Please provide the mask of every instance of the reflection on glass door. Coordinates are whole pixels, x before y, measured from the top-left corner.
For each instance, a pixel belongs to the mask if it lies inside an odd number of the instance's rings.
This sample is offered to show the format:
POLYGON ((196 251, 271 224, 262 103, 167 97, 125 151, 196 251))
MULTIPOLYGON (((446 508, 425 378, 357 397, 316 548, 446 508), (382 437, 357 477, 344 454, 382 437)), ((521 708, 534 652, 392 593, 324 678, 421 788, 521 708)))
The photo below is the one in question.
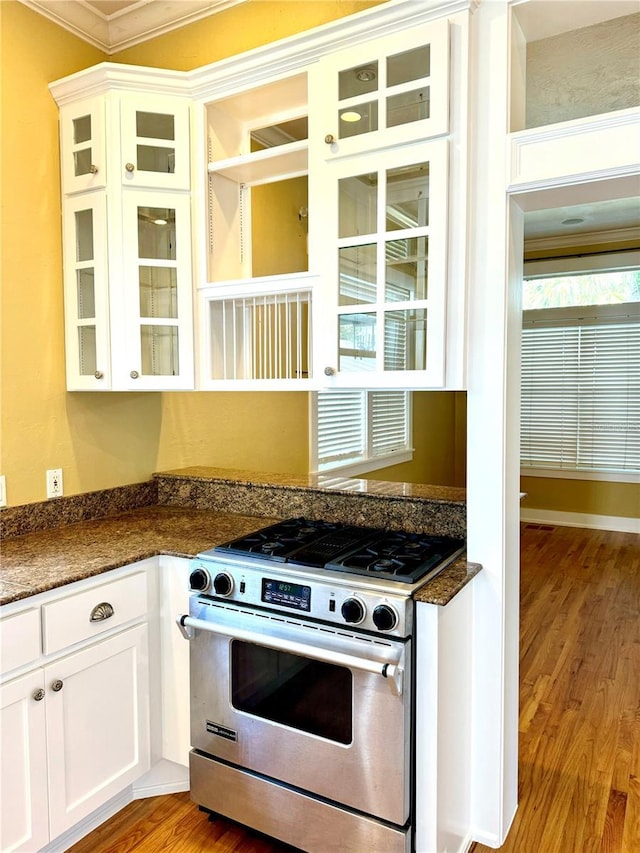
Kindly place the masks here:
POLYGON ((106 304, 106 201, 103 193, 93 193, 88 196, 75 196, 66 200, 64 213, 65 297, 67 381, 70 390, 108 387, 109 379, 107 334, 108 326, 108 312, 106 304))
MULTIPOLYGON (((340 371, 405 371, 426 370, 428 365, 429 260, 432 157, 406 163, 408 154, 400 164, 338 178, 338 193, 338 367, 340 371)), ((445 164, 440 159, 435 168, 442 171, 445 164)), ((447 176, 438 174, 440 184, 447 176)))
POLYGON ((179 333, 177 323, 178 317, 176 209, 137 206, 138 248, 138 280, 140 321, 141 369, 142 375, 159 376, 177 376, 179 372, 179 333))
POLYGON ((78 328, 78 368, 80 375, 94 375, 97 369, 95 313, 95 281, 93 209, 75 211, 74 219, 76 252, 76 297, 78 328))

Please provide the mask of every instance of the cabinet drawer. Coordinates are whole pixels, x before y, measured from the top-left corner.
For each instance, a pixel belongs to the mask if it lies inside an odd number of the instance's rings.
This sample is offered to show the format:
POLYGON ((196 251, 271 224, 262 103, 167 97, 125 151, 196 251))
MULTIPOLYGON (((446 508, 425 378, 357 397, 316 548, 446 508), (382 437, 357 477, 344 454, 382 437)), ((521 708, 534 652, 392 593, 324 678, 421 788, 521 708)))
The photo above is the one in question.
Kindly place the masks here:
POLYGON ((39 608, 33 608, 5 618, 0 621, 0 672, 5 673, 34 661, 40 656, 40 629, 39 608))
POLYGON ((43 654, 50 654, 87 639, 91 638, 140 616, 147 612, 147 580, 146 573, 139 572, 42 606, 43 630, 43 654))

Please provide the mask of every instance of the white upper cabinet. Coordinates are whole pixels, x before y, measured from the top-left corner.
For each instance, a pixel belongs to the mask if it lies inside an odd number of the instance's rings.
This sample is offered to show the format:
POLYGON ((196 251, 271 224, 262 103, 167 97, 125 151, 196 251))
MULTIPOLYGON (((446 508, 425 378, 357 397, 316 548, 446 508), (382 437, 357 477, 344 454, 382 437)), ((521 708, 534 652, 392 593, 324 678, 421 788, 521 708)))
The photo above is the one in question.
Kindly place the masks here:
POLYGON ((190 98, 125 88, 132 85, 129 75, 110 65, 100 66, 50 85, 60 105, 64 266, 67 389, 72 390, 181 390, 194 388, 190 181, 190 98), (90 99, 84 96, 87 90, 96 91, 90 99))
POLYGON ((325 324, 316 338, 315 366, 320 364, 326 381, 338 386, 365 387, 443 387, 444 379, 447 233, 448 143, 445 138, 429 142, 403 146, 333 162, 318 172, 318 195, 322 197, 315 215, 325 224, 317 238, 322 300, 327 305, 321 316, 325 324))
POLYGON ((121 145, 121 179, 125 186, 188 190, 190 186, 189 130, 189 101, 161 96, 139 96, 126 93, 120 97, 121 145))
POLYGON ((105 187, 107 179, 105 98, 99 96, 74 103, 61 113, 60 120, 62 187, 65 194, 105 187))
POLYGON ((310 102, 313 106, 311 136, 315 153, 328 159, 360 153, 384 146, 403 144, 444 134, 449 131, 449 21, 445 19, 353 46, 322 59, 312 71, 310 87, 310 102))

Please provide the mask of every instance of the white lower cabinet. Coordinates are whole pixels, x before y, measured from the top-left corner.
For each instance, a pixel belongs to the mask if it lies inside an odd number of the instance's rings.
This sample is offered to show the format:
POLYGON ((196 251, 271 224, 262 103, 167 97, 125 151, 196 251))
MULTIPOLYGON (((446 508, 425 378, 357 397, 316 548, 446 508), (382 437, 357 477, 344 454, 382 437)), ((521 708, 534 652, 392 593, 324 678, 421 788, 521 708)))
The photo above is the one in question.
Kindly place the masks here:
POLYGON ((139 625, 120 634, 60 660, 44 669, 46 692, 46 723, 49 791, 50 833, 52 840, 119 792, 149 769, 147 626, 139 625))
POLYGON ((141 624, 7 683, 1 687, 1 725, 2 771, 0 848, 4 853, 39 850, 126 787, 149 768, 147 625, 141 624))
POLYGON ((46 845, 49 839, 48 814, 46 739, 44 689, 44 674, 41 668, 0 686, 0 849, 5 853, 16 851, 28 851, 32 853, 46 845))
POLYGON ((157 566, 154 560, 135 564, 136 571, 120 570, 100 579, 70 585, 62 596, 59 589, 1 609, 0 634, 2 641, 19 641, 23 654, 3 648, 0 697, 0 849, 4 853, 35 853, 40 850, 64 850, 71 830, 80 839, 79 826, 95 821, 94 813, 119 797, 133 782, 148 771, 150 763, 149 637, 146 569, 157 566))

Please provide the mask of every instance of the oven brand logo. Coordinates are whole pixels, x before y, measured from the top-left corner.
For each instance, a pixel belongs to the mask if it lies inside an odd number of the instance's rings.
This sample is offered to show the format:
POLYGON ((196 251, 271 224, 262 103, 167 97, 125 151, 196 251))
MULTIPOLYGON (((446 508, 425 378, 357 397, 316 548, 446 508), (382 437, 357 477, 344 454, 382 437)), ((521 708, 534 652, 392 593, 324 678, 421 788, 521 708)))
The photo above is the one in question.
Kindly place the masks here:
POLYGON ((237 742, 237 732, 231 729, 211 721, 207 720, 206 723, 206 731, 210 733, 231 741, 237 742))

